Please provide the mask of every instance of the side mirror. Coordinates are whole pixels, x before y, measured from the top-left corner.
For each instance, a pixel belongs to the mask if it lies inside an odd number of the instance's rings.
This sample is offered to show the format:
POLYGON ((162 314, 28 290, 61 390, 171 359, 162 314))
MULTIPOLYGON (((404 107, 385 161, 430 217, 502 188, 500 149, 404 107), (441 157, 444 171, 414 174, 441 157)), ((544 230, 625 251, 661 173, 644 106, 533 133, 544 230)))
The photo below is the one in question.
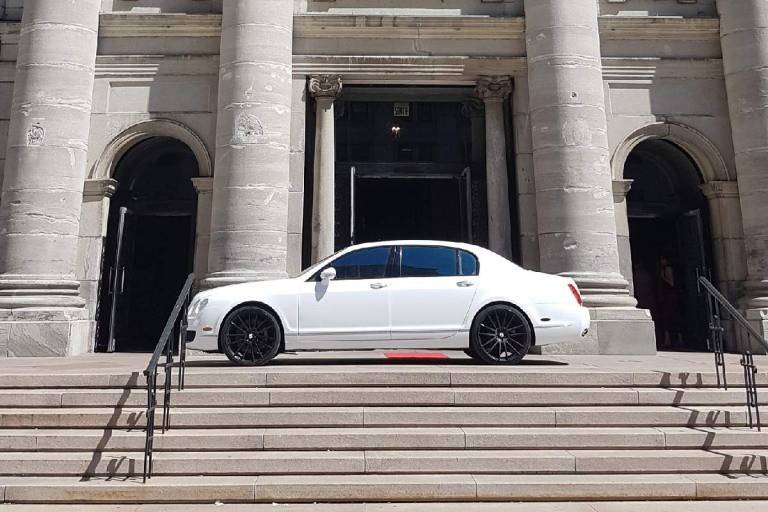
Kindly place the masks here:
POLYGON ((320 277, 321 281, 325 282, 330 281, 336 278, 337 274, 335 268, 331 267, 325 269, 321 272, 320 277))

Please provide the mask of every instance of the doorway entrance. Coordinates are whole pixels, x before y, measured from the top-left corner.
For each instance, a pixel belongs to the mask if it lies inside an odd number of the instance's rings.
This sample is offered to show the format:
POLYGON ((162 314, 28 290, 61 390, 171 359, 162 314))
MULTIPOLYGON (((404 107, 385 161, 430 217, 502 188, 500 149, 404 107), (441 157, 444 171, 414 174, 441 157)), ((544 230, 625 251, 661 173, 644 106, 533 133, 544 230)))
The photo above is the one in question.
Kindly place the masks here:
POLYGON ((625 178, 634 180, 627 199, 634 290, 639 307, 650 310, 656 326, 657 347, 661 349, 706 350, 707 321, 703 299, 698 292, 698 275, 710 275, 712 264, 708 203, 700 188, 701 178, 698 168, 686 153, 674 144, 663 140, 650 140, 641 143, 630 153, 625 166, 625 178))
POLYGON ((192 270, 197 196, 191 179, 199 174, 196 157, 186 145, 175 139, 164 137, 153 137, 134 146, 120 159, 114 175, 119 187, 111 200, 107 236, 104 250, 97 317, 97 347, 103 351, 150 351, 154 349, 163 327, 188 274, 192 270))
POLYGON ((337 103, 336 140, 336 250, 354 243, 401 239, 423 239, 456 241, 485 244, 487 219, 485 200, 484 123, 483 111, 478 109, 471 88, 449 88, 356 87, 345 89, 337 103))
POLYGON ((352 185, 350 215, 351 242, 360 243, 399 239, 422 240, 426 239, 465 242, 472 241, 471 208, 471 197, 468 192, 471 185, 469 168, 457 173, 434 174, 428 175, 405 171, 393 173, 384 172, 381 165, 372 169, 354 167, 350 168, 352 185))

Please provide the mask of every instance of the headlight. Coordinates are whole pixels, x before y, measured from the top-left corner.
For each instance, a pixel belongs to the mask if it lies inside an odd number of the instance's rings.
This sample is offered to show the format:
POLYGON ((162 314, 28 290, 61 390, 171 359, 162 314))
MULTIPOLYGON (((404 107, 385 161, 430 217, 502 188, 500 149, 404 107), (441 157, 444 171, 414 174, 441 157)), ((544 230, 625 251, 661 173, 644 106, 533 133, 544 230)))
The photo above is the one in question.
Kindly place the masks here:
POLYGON ((208 303, 208 299, 206 298, 200 300, 194 300, 190 307, 188 315, 190 317, 197 317, 201 311, 205 308, 208 303))

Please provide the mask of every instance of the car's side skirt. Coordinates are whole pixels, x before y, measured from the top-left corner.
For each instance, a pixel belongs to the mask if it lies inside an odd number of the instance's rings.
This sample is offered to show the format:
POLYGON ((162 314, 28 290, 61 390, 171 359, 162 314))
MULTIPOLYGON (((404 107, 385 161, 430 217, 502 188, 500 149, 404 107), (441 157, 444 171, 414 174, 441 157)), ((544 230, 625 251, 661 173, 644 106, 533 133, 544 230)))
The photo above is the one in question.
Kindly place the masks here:
POLYGON ((392 340, 384 336, 378 339, 358 340, 336 340, 326 339, 318 340, 308 336, 286 336, 286 350, 357 350, 380 349, 398 349, 402 348, 413 349, 466 349, 469 345, 469 331, 460 331, 449 337, 444 337, 444 333, 440 333, 443 337, 438 338, 436 332, 436 337, 431 339, 404 339, 392 340))

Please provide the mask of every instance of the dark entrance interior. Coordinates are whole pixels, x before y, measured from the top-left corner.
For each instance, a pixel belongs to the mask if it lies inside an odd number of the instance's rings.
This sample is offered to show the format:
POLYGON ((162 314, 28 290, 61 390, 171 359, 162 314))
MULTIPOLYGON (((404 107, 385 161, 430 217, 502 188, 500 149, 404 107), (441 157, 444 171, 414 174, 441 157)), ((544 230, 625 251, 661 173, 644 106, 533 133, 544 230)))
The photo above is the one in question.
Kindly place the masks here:
POLYGON ((129 150, 118 163, 115 174, 119 186, 111 201, 107 239, 105 245, 97 320, 97 345, 103 351, 152 351, 186 278, 192 268, 196 209, 196 194, 191 179, 199 174, 196 157, 186 145, 172 138, 154 137, 141 142, 129 150))
POLYGON ((641 143, 629 156, 625 168, 625 178, 634 180, 628 196, 628 209, 634 290, 640 307, 650 310, 656 325, 657 347, 668 349, 701 350, 706 348, 707 324, 704 304, 698 293, 697 280, 699 274, 709 274, 711 267, 711 242, 707 201, 700 188, 701 176, 695 164, 684 151, 672 143, 662 140, 652 140, 641 143))
POLYGON ((484 113, 481 102, 474 98, 473 89, 462 87, 357 87, 346 87, 336 105, 336 250, 354 243, 398 239, 428 239, 473 242, 482 245, 487 243, 487 222, 485 184, 485 150, 484 113))
POLYGON ((466 241, 468 236, 465 181, 460 177, 427 178, 416 176, 407 177, 361 177, 356 180, 355 242, 359 243, 397 239, 429 239, 455 241, 466 241), (393 203, 393 197, 398 199, 393 203))

